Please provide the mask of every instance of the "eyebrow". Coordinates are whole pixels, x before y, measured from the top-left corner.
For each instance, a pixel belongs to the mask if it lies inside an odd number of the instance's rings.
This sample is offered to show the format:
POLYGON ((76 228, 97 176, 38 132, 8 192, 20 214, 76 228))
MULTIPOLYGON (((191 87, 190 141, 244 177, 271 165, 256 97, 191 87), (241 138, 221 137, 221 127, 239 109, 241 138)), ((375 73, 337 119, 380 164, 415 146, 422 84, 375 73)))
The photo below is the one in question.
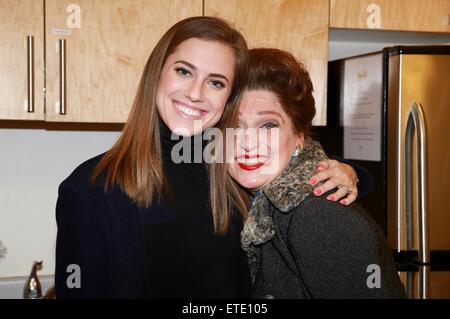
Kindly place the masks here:
MULTIPOLYGON (((192 64, 186 61, 182 60, 177 60, 179 61, 175 61, 174 64, 179 63, 184 64, 193 69, 193 70, 197 70, 197 67, 196 67, 192 64)), ((227 77, 221 74, 215 73, 210 73, 209 76, 214 77, 221 78, 225 80, 229 83, 229 81, 227 77)))
MULTIPOLYGON (((279 113, 275 111, 261 111, 256 113, 258 114, 256 115, 274 115, 280 118, 283 123, 284 123, 284 120, 280 113, 279 113)), ((240 116, 243 114, 240 112, 237 114, 240 116)))

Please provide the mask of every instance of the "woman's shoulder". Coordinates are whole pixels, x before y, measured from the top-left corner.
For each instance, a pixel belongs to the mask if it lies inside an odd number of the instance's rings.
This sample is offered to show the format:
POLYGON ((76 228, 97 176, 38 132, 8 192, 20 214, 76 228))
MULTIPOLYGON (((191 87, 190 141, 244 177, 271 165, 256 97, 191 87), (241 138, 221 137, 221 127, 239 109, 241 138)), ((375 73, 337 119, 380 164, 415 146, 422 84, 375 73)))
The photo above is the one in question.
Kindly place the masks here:
POLYGON ((312 295, 318 298, 402 298, 404 294, 402 286, 397 274, 392 253, 380 229, 366 212, 354 205, 346 206, 339 203, 329 201, 325 198, 311 195, 293 211, 288 237, 288 244, 291 252, 300 263, 302 276, 312 295), (381 289, 372 289, 368 284, 371 265, 378 265, 380 270, 381 289))
POLYGON ((350 232, 364 234, 371 237, 379 237, 381 233, 381 229, 376 223, 370 215, 357 204, 353 204, 349 206, 343 205, 338 202, 328 201, 325 196, 316 197, 310 194, 293 212, 292 221, 303 227, 310 225, 317 230, 323 229, 325 231, 334 230, 337 235, 340 230, 346 233, 350 232))
POLYGON ((99 177, 93 186, 91 183, 91 177, 93 173, 95 168, 105 154, 106 153, 102 153, 83 162, 74 169, 60 184, 59 189, 70 188, 75 189, 81 191, 86 190, 93 187, 102 187, 104 177, 102 173, 99 177))
POLYGON ((344 263, 343 255, 354 263, 360 263, 365 264, 376 263, 377 259, 376 257, 380 247, 385 247, 382 232, 366 213, 352 205, 346 206, 336 202, 329 201, 325 198, 311 195, 298 206, 292 213, 292 217, 288 226, 288 241, 291 247, 295 247, 296 253, 303 256, 307 255, 315 260, 322 258, 330 258, 336 261, 339 257, 344 263), (309 256, 311 250, 314 256, 309 256))

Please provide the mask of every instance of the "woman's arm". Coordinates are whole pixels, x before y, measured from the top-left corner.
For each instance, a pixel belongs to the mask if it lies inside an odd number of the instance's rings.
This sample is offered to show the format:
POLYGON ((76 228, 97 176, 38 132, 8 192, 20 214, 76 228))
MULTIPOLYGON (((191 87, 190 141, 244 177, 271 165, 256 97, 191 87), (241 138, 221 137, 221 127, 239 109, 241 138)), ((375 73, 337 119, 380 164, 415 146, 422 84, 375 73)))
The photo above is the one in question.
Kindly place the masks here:
POLYGON ((98 199, 93 199, 87 192, 85 188, 79 188, 65 181, 59 186, 56 210, 56 218, 58 228, 56 246, 56 258, 55 281, 56 298, 108 298, 110 292, 108 246, 106 232, 106 216, 102 202, 98 199))
POLYGON ((312 197, 303 202, 295 211, 289 228, 288 239, 289 246, 303 280, 313 298, 405 298, 404 288, 398 276, 392 254, 385 241, 381 232, 370 218, 365 213, 356 211, 350 207, 327 201, 322 198, 312 197))

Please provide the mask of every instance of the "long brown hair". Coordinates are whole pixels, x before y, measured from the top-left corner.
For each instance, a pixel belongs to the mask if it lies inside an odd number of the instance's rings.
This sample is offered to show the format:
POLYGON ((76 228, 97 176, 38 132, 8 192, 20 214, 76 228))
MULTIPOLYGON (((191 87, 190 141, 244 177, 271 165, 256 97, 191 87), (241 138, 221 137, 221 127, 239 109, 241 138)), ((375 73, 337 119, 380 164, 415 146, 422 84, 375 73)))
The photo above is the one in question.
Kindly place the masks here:
MULTIPOLYGON (((312 126, 312 121, 315 114, 315 103, 313 95, 313 85, 304 64, 297 60, 293 55, 288 52, 277 49, 265 48, 259 48, 249 50, 249 78, 246 90, 268 90, 276 95, 283 109, 290 118, 297 133, 303 133, 306 138, 312 126)), ((235 205, 240 211, 244 219, 248 216, 249 193, 229 176, 227 163, 213 163, 210 174, 214 179, 215 187, 211 188, 212 210, 217 211, 230 208, 230 205, 235 205), (224 198, 223 194, 227 194, 228 198, 224 198)), ((239 109, 235 108, 233 113, 228 117, 223 119, 221 128, 236 127, 239 109)), ((234 141, 223 141, 224 145, 234 141)))
MULTIPOLYGON (((145 66, 130 114, 119 139, 113 146, 102 158, 96 167, 91 178, 92 184, 103 171, 107 170, 104 186, 104 193, 108 192, 110 186, 117 185, 140 207, 150 207, 155 199, 159 202, 162 198, 162 194, 168 190, 162 167, 159 116, 156 105, 156 93, 162 68, 168 56, 184 41, 191 38, 197 38, 212 41, 216 41, 230 46, 235 54, 235 78, 230 96, 224 110, 225 117, 229 117, 232 110, 237 103, 241 93, 246 84, 248 65, 248 51, 246 43, 241 34, 223 20, 211 17, 191 17, 178 22, 165 33, 152 52, 145 66)), ((222 217, 213 215, 214 223, 218 230, 222 229, 222 217)))

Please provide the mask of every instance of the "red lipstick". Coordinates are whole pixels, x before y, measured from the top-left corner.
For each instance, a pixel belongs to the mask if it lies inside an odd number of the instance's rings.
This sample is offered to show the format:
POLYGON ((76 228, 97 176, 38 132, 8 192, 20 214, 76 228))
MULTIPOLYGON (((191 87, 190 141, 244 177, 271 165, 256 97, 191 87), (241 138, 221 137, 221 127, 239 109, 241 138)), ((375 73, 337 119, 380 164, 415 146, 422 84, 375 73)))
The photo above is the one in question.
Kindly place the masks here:
MULTIPOLYGON (((264 162, 261 162, 253 164, 248 164, 240 162, 239 161, 239 166, 241 169, 249 171, 258 169, 259 168, 265 164, 264 162)), ((258 154, 254 156, 250 156, 247 154, 246 154, 243 156, 245 159, 256 158, 254 157, 259 158, 263 157, 258 154)))
POLYGON ((239 167, 242 169, 247 170, 249 171, 258 169, 259 168, 265 164, 263 163, 258 163, 251 165, 247 165, 243 163, 239 163, 239 167))

